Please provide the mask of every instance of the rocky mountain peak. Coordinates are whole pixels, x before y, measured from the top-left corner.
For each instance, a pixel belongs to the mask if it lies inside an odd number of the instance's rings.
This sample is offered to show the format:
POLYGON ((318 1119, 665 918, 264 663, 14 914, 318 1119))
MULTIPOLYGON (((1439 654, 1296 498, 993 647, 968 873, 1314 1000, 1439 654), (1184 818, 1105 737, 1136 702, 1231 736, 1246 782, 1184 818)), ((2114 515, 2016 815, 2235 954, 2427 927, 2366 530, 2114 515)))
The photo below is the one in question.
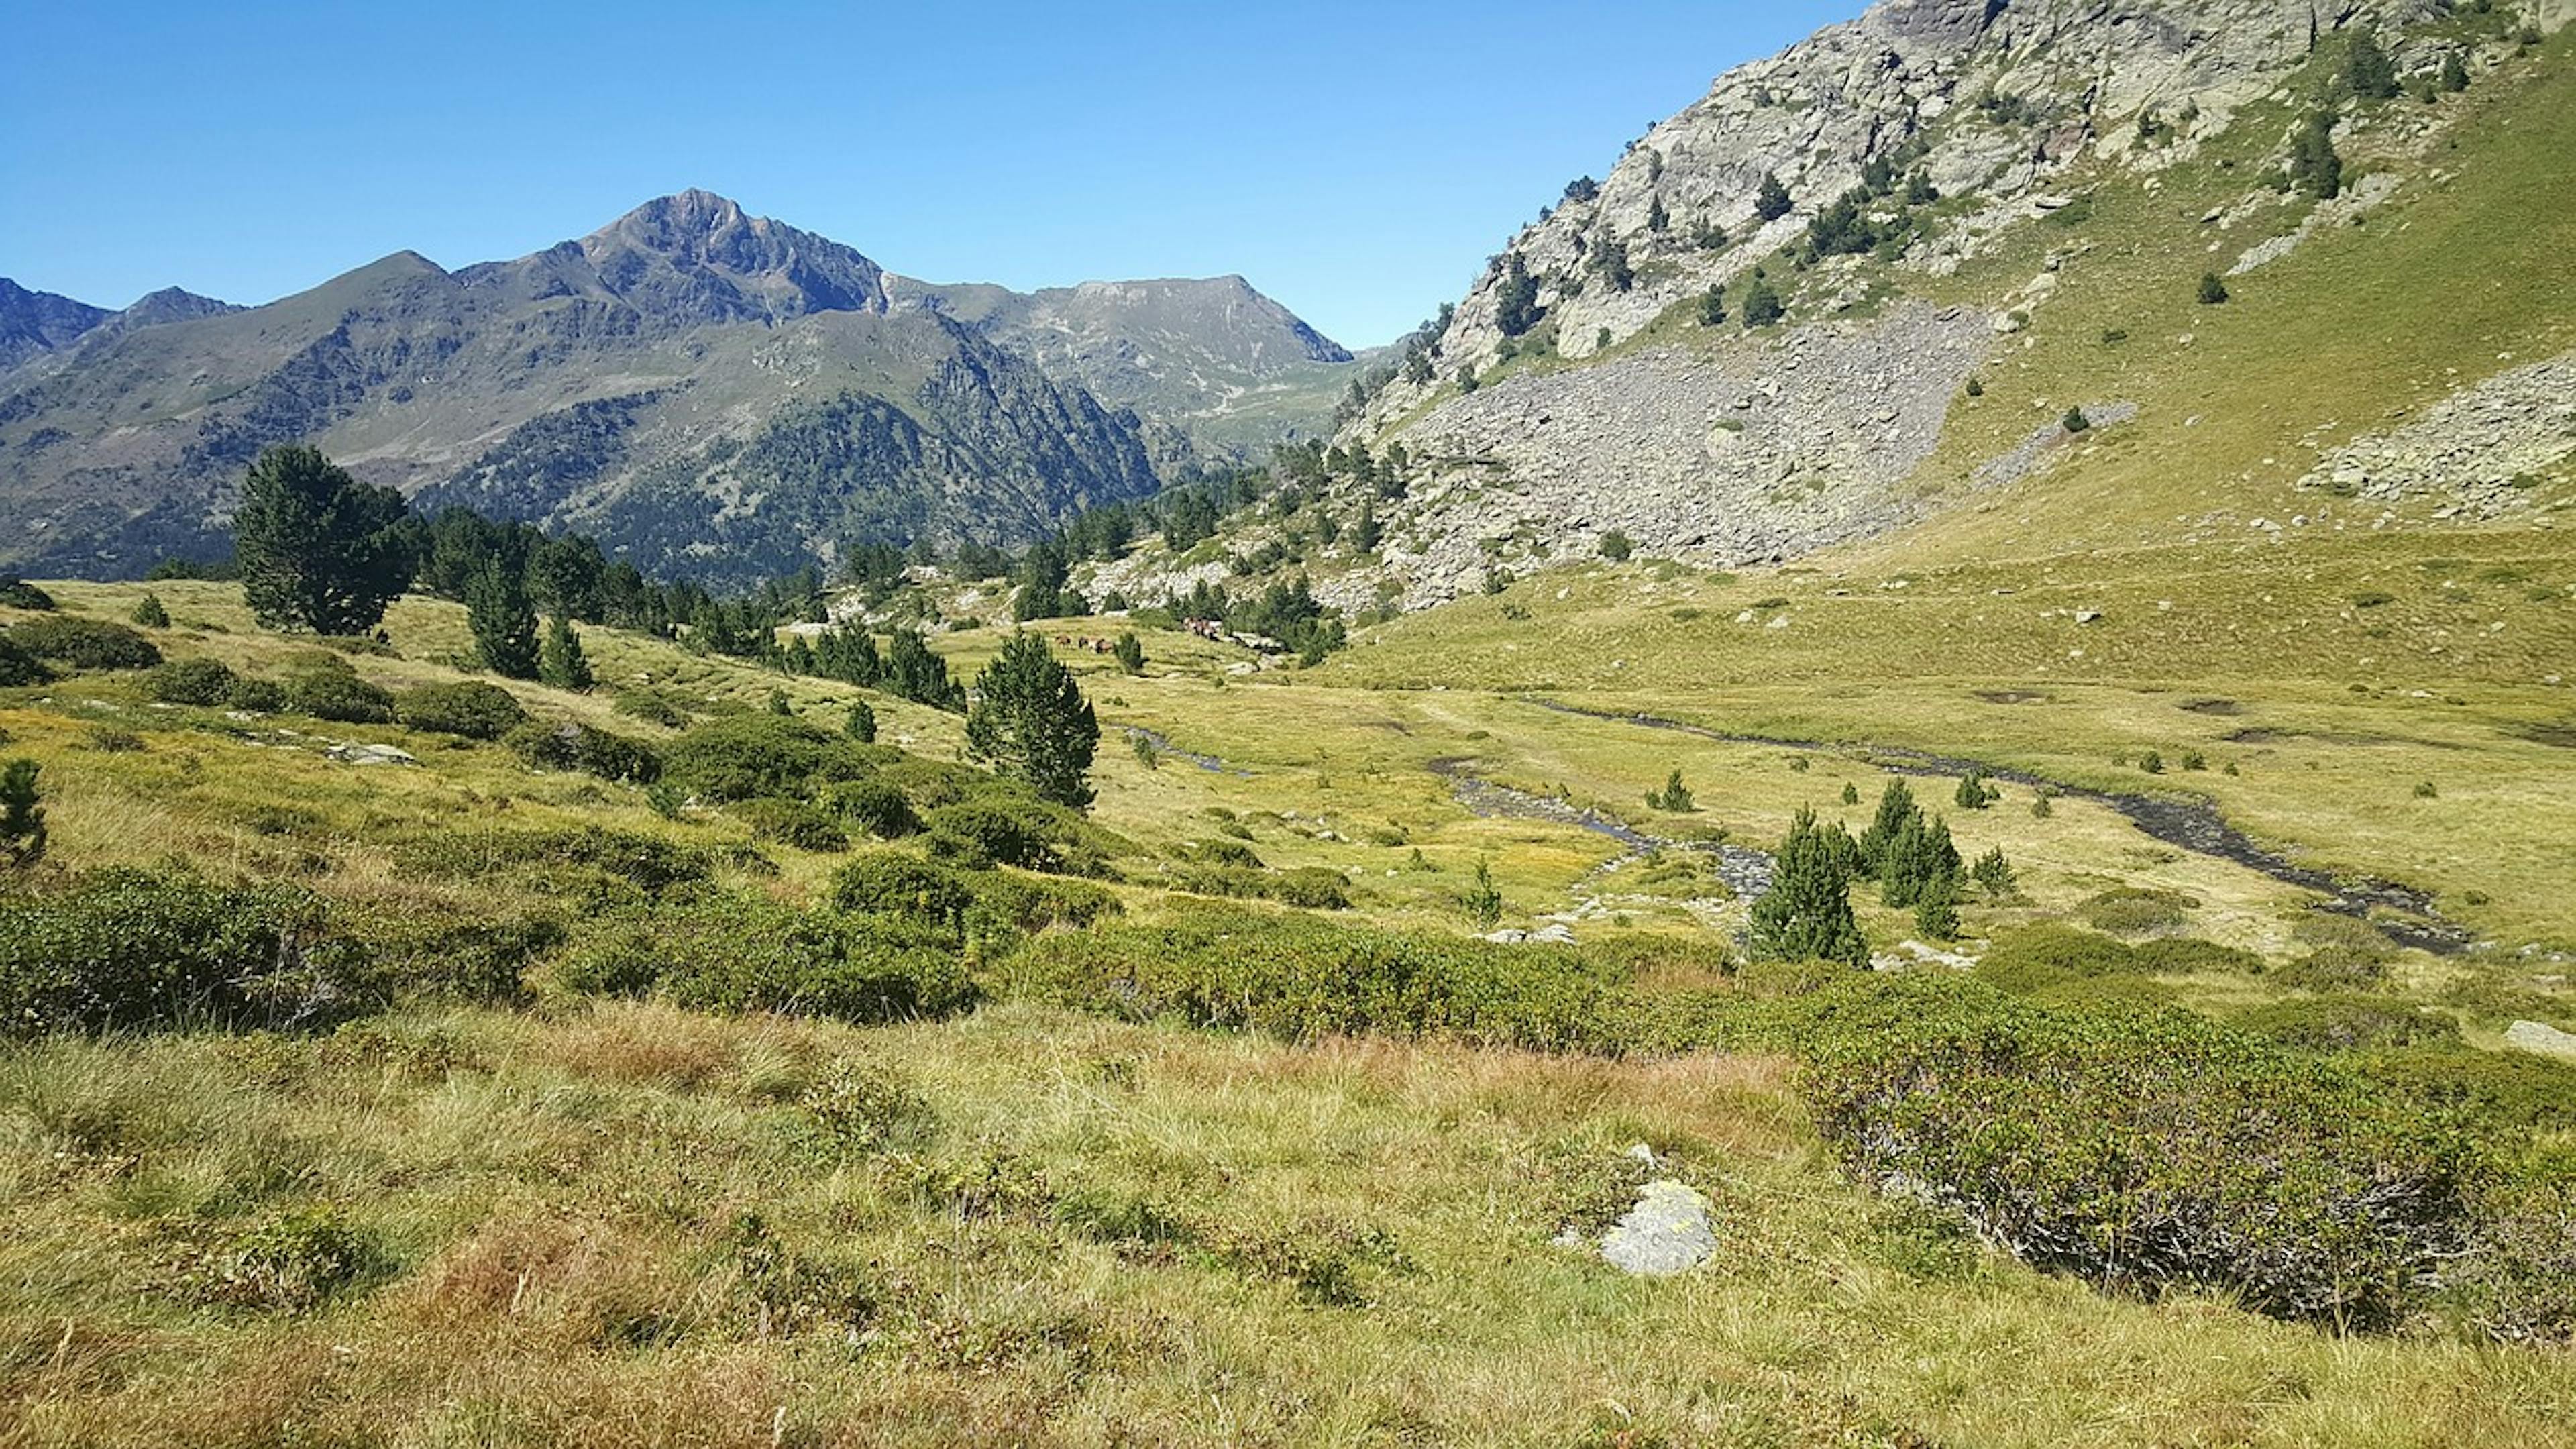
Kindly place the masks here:
POLYGON ((677 321, 771 320, 826 311, 884 312, 888 307, 881 268, 853 248, 744 211, 736 201, 703 190, 691 189, 646 202, 578 243, 578 249, 607 290, 646 311, 677 321))

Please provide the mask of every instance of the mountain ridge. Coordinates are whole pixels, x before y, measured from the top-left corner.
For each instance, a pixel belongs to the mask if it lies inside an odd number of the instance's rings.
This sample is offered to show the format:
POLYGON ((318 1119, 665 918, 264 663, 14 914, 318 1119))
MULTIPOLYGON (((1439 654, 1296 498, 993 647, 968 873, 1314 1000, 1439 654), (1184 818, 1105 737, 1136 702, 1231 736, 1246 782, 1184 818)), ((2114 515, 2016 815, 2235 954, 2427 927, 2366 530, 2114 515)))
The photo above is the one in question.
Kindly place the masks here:
MULTIPOLYGON (((196 308, 160 293, 121 327, 67 299, 45 304, 46 337, 94 336, 87 348, 51 341, 0 377, 0 491, 33 525, 9 563, 76 573, 131 571, 165 552, 212 548, 240 470, 261 445, 300 438, 316 441, 360 474, 426 500, 491 506, 553 526, 596 528, 643 564, 732 578, 835 559, 856 542, 1017 543, 1080 508, 1144 495, 1197 467, 1194 414, 1221 419, 1213 452, 1249 452, 1256 437, 1319 430, 1348 369, 1347 355, 1240 279, 1062 288, 1095 307, 1082 335, 1105 367, 1180 346, 1193 363, 1173 388, 1100 388, 1081 348, 1048 349, 889 292, 889 274, 858 250, 693 189, 651 200, 586 235, 515 258, 447 268, 414 251, 397 251, 255 309, 196 308), (1300 374, 1258 398, 1269 410, 1251 421, 1234 400, 1262 390, 1251 371, 1284 350, 1300 374), (1211 288, 1234 298, 1234 314, 1168 305, 1211 288), (773 425, 803 439, 807 464, 786 462, 773 425), (739 449, 769 464, 759 479, 738 477, 730 461, 739 449), (1144 341, 1118 331, 1122 311, 1161 329, 1144 341), (816 437, 814 418, 841 418, 860 436, 816 437)), ((978 288, 982 311, 1025 311, 1017 293, 978 288)))

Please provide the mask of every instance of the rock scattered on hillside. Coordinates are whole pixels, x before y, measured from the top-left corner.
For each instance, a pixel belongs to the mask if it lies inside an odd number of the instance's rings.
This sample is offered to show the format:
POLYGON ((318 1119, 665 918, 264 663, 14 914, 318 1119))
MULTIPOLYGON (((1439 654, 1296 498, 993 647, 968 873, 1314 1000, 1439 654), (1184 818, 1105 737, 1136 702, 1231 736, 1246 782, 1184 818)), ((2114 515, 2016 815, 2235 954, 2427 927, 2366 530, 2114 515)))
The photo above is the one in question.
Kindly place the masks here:
POLYGON ((2297 486, 2383 502, 2439 496, 2482 518, 2530 507, 2535 490, 2530 481, 2576 455, 2576 350, 2544 361, 2514 368, 2454 393, 2396 429, 2364 435, 2325 455, 2297 486))

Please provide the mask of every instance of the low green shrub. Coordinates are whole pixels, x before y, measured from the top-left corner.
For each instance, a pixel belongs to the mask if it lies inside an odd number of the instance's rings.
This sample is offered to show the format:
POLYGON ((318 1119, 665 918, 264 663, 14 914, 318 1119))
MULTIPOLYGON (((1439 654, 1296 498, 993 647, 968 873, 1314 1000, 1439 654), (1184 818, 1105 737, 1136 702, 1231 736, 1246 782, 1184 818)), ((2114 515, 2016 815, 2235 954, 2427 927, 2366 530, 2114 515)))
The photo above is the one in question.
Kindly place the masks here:
POLYGON ((2099 985, 2106 978, 2228 972, 2251 974, 2262 970, 2262 960, 2254 954, 2195 938, 2167 937, 2131 943, 2061 924, 2047 923, 1997 932, 1974 974, 1990 985, 2022 995, 2059 995, 2079 983, 2099 985))
POLYGON ((59 606, 51 595, 36 585, 13 574, 0 575, 0 606, 35 612, 52 612, 59 606))
POLYGON ((2414 1097, 2463 1110, 2492 1123, 2500 1131, 2515 1133, 2559 1129, 2576 1118, 2576 1064, 2533 1054, 2484 1050, 2438 1039, 2410 1045, 2363 1051, 2355 1061, 2377 1079, 2414 1097))
POLYGON ((628 914, 598 930, 568 955, 557 970, 562 985, 581 992, 659 995, 685 1006, 742 1011, 774 1011, 868 1023, 947 1014, 971 1006, 977 995, 963 956, 944 934, 882 917, 802 911, 740 896, 717 896, 628 914))
POLYGON ((408 845, 397 854, 403 869, 461 881, 505 878, 512 885, 540 894, 569 896, 589 902, 660 898, 710 880, 716 860, 710 852, 642 832, 585 825, 566 829, 490 831, 445 831, 408 845))
POLYGON ((901 851, 873 850, 862 852, 834 872, 829 900, 836 910, 891 916, 951 931, 956 930, 977 899, 977 892, 966 873, 901 851))
POLYGON ((196 1264, 200 1295, 209 1302, 228 1307, 265 1311, 298 1312, 317 1308, 379 1276, 386 1265, 371 1239, 332 1207, 307 1207, 270 1216, 249 1228, 196 1264))
POLYGON ((1174 869, 1168 877, 1172 887, 1191 894, 1226 898, 1271 900, 1305 909, 1340 910, 1350 907, 1345 878, 1329 867, 1311 866, 1278 871, 1218 865, 1192 865, 1174 869))
POLYGON ((633 689, 619 689, 614 696, 613 707, 621 715, 674 729, 684 728, 688 722, 688 715, 663 695, 649 690, 633 689))
POLYGON ((158 702, 195 706, 219 706, 230 700, 240 681, 234 671, 218 661, 202 657, 164 663, 153 670, 148 682, 152 697, 158 702))
POLYGON ((338 1017, 375 1002, 369 954, 316 895, 282 886, 220 886, 181 870, 106 869, 85 874, 54 890, 0 898, 0 1034, 161 1027, 203 1022, 288 1028, 338 1017))
POLYGON ((838 853, 848 851, 851 843, 847 832, 830 813, 801 801, 765 797, 744 801, 736 811, 750 825, 755 838, 813 853, 838 853))
POLYGON ((2436 1275, 2464 1249, 2483 1160, 2462 1118, 2387 1092, 2359 1075, 2181 1012, 2051 1011, 1960 984, 1901 978, 1847 996, 1843 1014, 1817 1035, 1799 1081, 1823 1137, 1857 1177, 1957 1214, 2030 1263, 2145 1293, 2189 1286, 2227 1291, 2261 1313, 2365 1327, 2392 1323, 2416 1307, 2436 1275))
POLYGON ((2137 887, 2121 887, 2096 894, 2077 906, 2077 913, 2096 929, 2118 935, 2145 935, 2178 929, 2184 924, 2184 911, 2198 907, 2198 900, 2177 891, 2137 887))
POLYGON ((931 855, 974 870, 1006 865, 1032 870, 1085 874, 1083 853, 1076 848, 1077 822, 1067 810, 1030 799, 1008 797, 997 792, 930 811, 925 818, 931 855))
POLYGON ((0 687, 8 687, 41 684, 51 679, 52 673, 40 659, 11 640, 8 631, 0 631, 0 687))
POLYGON ((550 915, 438 916, 390 913, 363 917, 354 927, 371 952, 374 978, 385 995, 505 1003, 525 999, 524 975, 534 963, 563 944, 567 936, 562 922, 550 915))
POLYGON ((163 662, 159 650, 146 637, 128 625, 76 616, 54 616, 21 623, 7 631, 8 641, 25 653, 80 669, 118 670, 151 668, 163 662))
POLYGON ((2273 1002, 2240 1014, 2234 1022, 2240 1028, 2302 1050, 2332 1052, 2459 1042, 2461 1034, 2457 1021, 2448 1015, 2428 1014, 2407 1001, 2374 996, 2344 995, 2273 1002))
POLYGON ((619 783, 650 784, 662 778, 665 766, 662 757, 650 744, 584 724, 533 721, 509 730, 503 742, 524 762, 533 768, 551 770, 576 770, 619 783))
POLYGON ((393 717, 393 697, 388 691, 353 674, 313 669, 290 677, 286 687, 287 702, 293 711, 322 720, 346 723, 390 723, 393 717))
POLYGON ((2563 1149, 2525 1164, 2490 1187, 2481 1197, 2472 1250, 2446 1275, 2446 1305, 2473 1331, 2504 1342, 2566 1344, 2576 1340, 2576 1157, 2563 1149))
POLYGON ((471 680, 420 686, 402 692, 393 699, 394 716, 405 728, 482 740, 498 740, 527 721, 528 715, 512 692, 486 681, 471 680))
POLYGON ((875 838, 891 840, 917 833, 923 825, 903 791, 885 779, 872 778, 835 783, 825 794, 835 812, 849 824, 875 838))
POLYGON ((1444 935, 1349 926, 1292 914, 1212 903, 1151 923, 1110 923, 1091 930, 1041 935, 1020 955, 1014 973, 1039 995, 1077 1007, 1138 1019, 1172 1016, 1196 1025, 1257 1031, 1297 1040, 1368 1033, 1402 1037, 1446 1037, 1481 1043, 1621 1053, 1633 1043, 1636 1007, 1627 972, 1614 962, 1569 948, 1503 945, 1444 935))
POLYGON ((797 718, 767 714, 749 714, 702 723, 662 748, 663 769, 675 782, 707 802, 732 802, 762 797, 809 798, 821 784, 866 776, 872 769, 857 747, 797 718))
POLYGON ((256 713, 278 713, 287 708, 288 696, 284 687, 273 680, 244 677, 235 680, 228 690, 224 703, 232 709, 256 713))

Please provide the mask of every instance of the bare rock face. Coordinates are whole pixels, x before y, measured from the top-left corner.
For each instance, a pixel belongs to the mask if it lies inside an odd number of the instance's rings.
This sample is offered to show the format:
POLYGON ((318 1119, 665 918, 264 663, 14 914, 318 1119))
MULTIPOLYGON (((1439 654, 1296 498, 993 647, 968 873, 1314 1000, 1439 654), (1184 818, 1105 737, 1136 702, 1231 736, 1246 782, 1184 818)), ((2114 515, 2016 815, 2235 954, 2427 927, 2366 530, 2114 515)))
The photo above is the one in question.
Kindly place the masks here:
MULTIPOLYGON (((1874 322, 1856 256, 1827 255, 1798 277, 1798 314, 1778 341, 1747 340, 1734 317, 1685 346, 1600 356, 1665 318, 1690 317, 1713 284, 1739 309, 1756 265, 1773 267, 1820 213, 1873 178, 1860 215, 1893 220, 1909 181, 1949 200, 1942 219, 1889 256, 1895 278, 1939 276, 2074 198, 2055 186, 2078 160, 2152 172, 2191 156, 2242 107, 2273 90, 2329 31, 2366 25, 2404 56, 2402 26, 2432 14, 2430 0, 2319 6, 2308 0, 1884 0, 1861 17, 1720 77, 1703 99, 1642 135, 1598 185, 1579 184, 1517 235, 1402 374, 1383 387, 1341 438, 1434 460, 1434 477, 1382 571, 1414 608, 1476 586, 1508 536, 1563 554, 1615 528, 1651 552, 1722 565, 1780 558, 1888 528, 1909 515, 1898 487, 1937 443, 1950 398, 2018 330, 2057 280, 2046 275, 1984 312, 1899 306, 1874 322), (1465 385, 1531 348, 1578 366, 1465 385), (1536 282, 1537 321, 1503 303, 1520 273, 1536 282), (1767 176, 1787 188, 1790 209, 1766 221, 1756 206, 1767 176)), ((1376 577, 1339 586, 1365 603, 1376 577)))

